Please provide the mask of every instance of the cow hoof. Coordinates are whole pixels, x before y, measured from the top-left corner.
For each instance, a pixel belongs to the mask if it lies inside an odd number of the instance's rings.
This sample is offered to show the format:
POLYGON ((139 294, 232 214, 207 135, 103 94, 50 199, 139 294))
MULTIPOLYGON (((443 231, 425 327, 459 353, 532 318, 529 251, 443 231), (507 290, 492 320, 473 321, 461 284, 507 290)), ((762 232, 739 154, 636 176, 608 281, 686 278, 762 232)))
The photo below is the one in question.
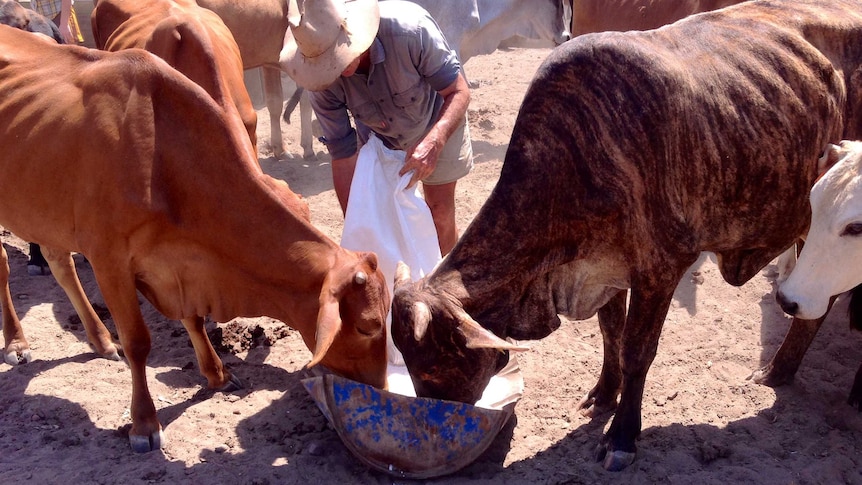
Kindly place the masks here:
POLYGON ((10 351, 5 353, 4 358, 6 363, 12 366, 28 363, 32 361, 31 353, 29 349, 25 349, 19 352, 17 351, 10 351))
POLYGON ((278 146, 274 145, 272 146, 273 156, 278 160, 283 160, 287 158, 287 154, 283 146, 278 146))
POLYGON ((227 383, 226 383, 218 389, 221 392, 232 392, 245 388, 242 382, 236 375, 231 375, 227 383))
POLYGON ((136 453, 145 453, 160 449, 165 441, 165 439, 161 429, 149 436, 143 435, 129 435, 129 442, 132 450, 136 453))
POLYGON ((595 418, 604 414, 611 412, 616 408, 615 404, 609 405, 601 405, 596 398, 588 395, 581 400, 581 401, 578 405, 578 409, 581 415, 588 418, 595 418))
POLYGON ((103 353, 103 357, 108 360, 115 361, 119 361, 123 360, 118 349, 114 349, 114 350, 115 351, 104 354, 103 353))
POLYGON ((614 451, 605 455, 603 463, 603 468, 608 471, 622 471, 634 462, 635 456, 637 454, 630 452, 614 451))
POLYGON ((107 360, 116 361, 121 361, 123 356, 122 347, 118 345, 114 344, 107 348, 104 351, 100 351, 96 346, 91 343, 90 346, 93 351, 101 357, 107 360))
POLYGON ((50 268, 46 265, 28 264, 27 268, 28 272, 28 275, 33 276, 50 275, 51 273, 50 268))
POLYGON ((636 454, 635 452, 627 452, 619 450, 609 450, 610 445, 605 440, 596 447, 596 453, 595 462, 602 462, 602 467, 608 471, 620 471, 624 469, 634 462, 636 454))
POLYGON ((782 375, 769 365, 754 372, 747 378, 754 381, 755 383, 769 387, 778 387, 790 383, 793 379, 793 375, 790 376, 782 375))

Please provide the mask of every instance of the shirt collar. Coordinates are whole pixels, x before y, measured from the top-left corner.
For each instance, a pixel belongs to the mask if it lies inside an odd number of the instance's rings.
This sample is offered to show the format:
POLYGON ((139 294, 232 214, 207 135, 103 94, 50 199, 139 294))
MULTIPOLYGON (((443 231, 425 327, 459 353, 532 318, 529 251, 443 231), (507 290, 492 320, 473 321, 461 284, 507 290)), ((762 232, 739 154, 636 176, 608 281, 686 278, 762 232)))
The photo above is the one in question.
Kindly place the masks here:
POLYGON ((370 58, 371 64, 378 64, 382 63, 385 59, 385 51, 382 44, 379 39, 375 37, 372 44, 370 48, 370 58))

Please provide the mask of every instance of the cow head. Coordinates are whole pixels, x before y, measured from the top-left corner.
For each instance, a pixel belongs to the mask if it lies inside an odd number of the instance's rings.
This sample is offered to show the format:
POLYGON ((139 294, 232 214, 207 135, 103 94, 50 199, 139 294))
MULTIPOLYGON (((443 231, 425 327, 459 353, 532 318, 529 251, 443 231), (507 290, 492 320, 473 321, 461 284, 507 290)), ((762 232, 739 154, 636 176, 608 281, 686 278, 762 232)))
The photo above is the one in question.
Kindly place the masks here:
POLYGON ((384 277, 378 266, 378 261, 375 253, 356 253, 359 257, 351 264, 339 264, 326 275, 320 295, 318 319, 313 344, 313 357, 308 368, 319 363, 338 374, 380 388, 385 388, 387 359, 386 354, 386 319, 389 309, 389 296, 384 277))
POLYGON ((843 141, 838 145, 830 145, 821 159, 821 169, 828 169, 812 188, 811 195, 812 221, 804 246, 797 263, 787 280, 781 285, 777 298, 784 311, 793 316, 804 319, 815 319, 826 313, 831 297, 849 290, 862 283, 862 183, 862 141, 843 141))
POLYGON ((392 316, 393 341, 402 353, 418 396, 473 403, 479 400, 490 379, 508 360, 507 350, 527 350, 502 339, 485 329, 468 315, 456 300, 434 291, 424 285, 426 278, 414 283, 410 279, 410 269, 400 262, 396 270, 392 316))

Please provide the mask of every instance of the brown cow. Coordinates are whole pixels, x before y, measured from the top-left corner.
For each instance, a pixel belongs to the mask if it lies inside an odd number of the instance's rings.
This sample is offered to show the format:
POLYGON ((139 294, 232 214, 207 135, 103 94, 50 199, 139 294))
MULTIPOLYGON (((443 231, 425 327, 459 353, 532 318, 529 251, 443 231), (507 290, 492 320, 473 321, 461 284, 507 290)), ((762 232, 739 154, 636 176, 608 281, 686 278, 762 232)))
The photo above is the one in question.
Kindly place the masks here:
MULTIPOLYGON (((281 81, 281 72, 278 62, 288 24, 287 20, 288 2, 283 0, 198 0, 199 5, 213 11, 220 16, 233 35, 239 47, 244 69, 262 67, 261 72, 270 120, 271 133, 270 138, 271 147, 275 156, 280 158, 285 152, 280 123, 283 104, 284 100, 281 81)), ((314 156, 310 127, 302 128, 301 146, 306 157, 314 156)), ((310 111, 310 104, 306 107, 310 111)))
POLYGON ((559 313, 581 320, 597 313, 604 340, 602 375, 579 406, 588 416, 616 408, 616 413, 598 450, 605 469, 620 470, 634 461, 646 375, 655 356, 663 322, 680 278, 703 251, 715 252, 723 279, 736 286, 745 283, 807 230, 810 217, 808 193, 817 176, 817 160, 826 143, 859 134, 861 93, 853 78, 862 66, 862 0, 799 0, 794 2, 753 1, 692 17, 653 31, 582 35, 554 50, 540 67, 523 100, 496 188, 452 251, 431 274, 412 284, 401 269, 396 280, 392 317, 392 337, 403 354, 418 395, 475 403, 495 371, 506 361, 502 350, 517 348, 501 338, 541 339, 560 326, 559 313))
MULTIPOLYGON (((120 360, 121 348, 113 341, 109 333, 91 305, 84 292, 69 253, 51 252, 46 261, 38 244, 30 243, 30 259, 28 270, 32 266, 40 275, 44 267, 50 266, 54 276, 72 303, 85 328, 88 339, 94 350, 104 357, 113 360, 120 360)), ((8 256, 4 248, 0 244, 0 286, 7 288, 0 296, 0 311, 2 315, 4 342, 3 360, 9 365, 30 362, 32 358, 29 345, 20 322, 14 310, 8 286, 9 275, 8 256)), ((23 7, 14 1, 0 1, 0 24, 6 25, 37 34, 42 34, 39 38, 48 42, 65 43, 56 26, 52 21, 37 13, 23 7)))
POLYGON ((589 33, 609 31, 647 30, 657 28, 694 14, 718 9, 739 3, 745 0, 582 0, 574 0, 572 8, 572 34, 576 36, 589 33))
POLYGON ((230 387, 234 380, 213 350, 202 327, 204 315, 223 322, 238 317, 271 316, 297 329, 314 355, 309 365, 320 363, 339 374, 383 388, 386 379, 385 322, 389 297, 374 254, 345 251, 306 221, 306 204, 283 183, 262 173, 241 120, 234 110, 222 110, 203 89, 150 53, 136 48, 113 53, 73 46, 46 45, 29 34, 0 25, 0 119, 4 120, 0 142, 0 224, 22 237, 61 253, 78 252, 88 257, 105 301, 115 322, 132 377, 130 442, 135 452, 160 448, 162 432, 147 385, 145 364, 152 343, 136 297, 139 291, 165 316, 181 320, 189 332, 201 370, 212 388, 230 387))
POLYGON ((190 0, 100 0, 92 12, 91 21, 96 48, 112 51, 131 48, 143 48, 160 57, 206 90, 223 109, 237 109, 244 123, 253 147, 257 149, 256 131, 257 117, 243 80, 243 66, 239 49, 230 31, 218 15, 190 0))

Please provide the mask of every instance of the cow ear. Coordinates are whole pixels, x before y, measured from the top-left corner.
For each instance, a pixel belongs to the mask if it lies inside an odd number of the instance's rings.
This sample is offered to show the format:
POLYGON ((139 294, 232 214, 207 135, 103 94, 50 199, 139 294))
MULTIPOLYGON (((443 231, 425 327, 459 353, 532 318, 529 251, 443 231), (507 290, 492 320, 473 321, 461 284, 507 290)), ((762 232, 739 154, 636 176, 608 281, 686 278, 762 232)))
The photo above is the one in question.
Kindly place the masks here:
POLYGON ((336 289, 331 286, 331 280, 328 276, 324 281, 319 301, 319 311, 316 324, 315 345, 312 359, 307 365, 308 369, 321 362, 340 331, 342 326, 342 321, 340 317, 338 296, 336 289))
POLYGON ((376 271, 379 263, 377 254, 373 252, 365 252, 361 254, 369 266, 369 267, 372 272, 376 271))
POLYGON ((828 144, 822 155, 818 160, 818 177, 822 176, 833 166, 846 155, 849 149, 845 149, 842 141, 842 145, 828 144))
POLYGON ((497 336, 483 327, 466 313, 462 311, 457 317, 459 322, 457 329, 466 339, 466 346, 471 349, 482 348, 489 348, 502 350, 519 351, 528 351, 529 347, 521 345, 517 345, 502 339, 497 336))
POLYGON ((411 271, 408 265, 402 261, 397 262, 396 270, 394 280, 394 290, 397 290, 399 287, 412 282, 411 275, 411 271))

